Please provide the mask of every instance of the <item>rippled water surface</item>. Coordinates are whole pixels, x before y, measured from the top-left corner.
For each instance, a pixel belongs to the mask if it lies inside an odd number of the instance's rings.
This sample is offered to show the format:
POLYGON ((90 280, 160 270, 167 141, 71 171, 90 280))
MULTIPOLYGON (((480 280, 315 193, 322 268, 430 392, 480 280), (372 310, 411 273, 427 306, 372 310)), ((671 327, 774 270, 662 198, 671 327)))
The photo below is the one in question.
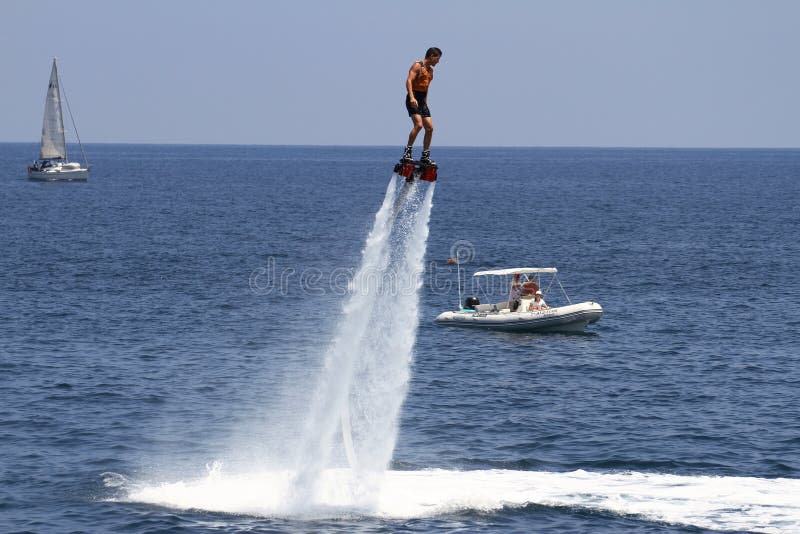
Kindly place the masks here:
MULTIPOLYGON (((780 532, 800 529, 800 505, 794 497, 800 475, 800 323, 794 310, 800 298, 800 150, 529 149, 438 149, 439 179, 435 192, 420 300, 420 324, 391 472, 387 474, 384 500, 376 510, 341 509, 308 517, 258 512, 259 491, 266 499, 290 464, 300 425, 342 310, 347 287, 390 178, 397 148, 89 145, 93 176, 85 184, 44 184, 25 181, 24 166, 37 152, 33 144, 0 144, 0 325, 0 530, 45 532, 382 531, 470 531, 701 532, 708 529, 780 532), (605 316, 583 334, 509 334, 440 328, 431 320, 458 303, 457 271, 445 261, 457 249, 468 257, 460 272, 464 295, 475 294, 484 302, 504 300, 502 285, 475 284, 471 273, 486 268, 554 265, 572 301, 600 301, 605 316), (163 506, 195 482, 200 497, 186 506, 163 506)), ((547 299, 559 303, 559 289, 547 299)))

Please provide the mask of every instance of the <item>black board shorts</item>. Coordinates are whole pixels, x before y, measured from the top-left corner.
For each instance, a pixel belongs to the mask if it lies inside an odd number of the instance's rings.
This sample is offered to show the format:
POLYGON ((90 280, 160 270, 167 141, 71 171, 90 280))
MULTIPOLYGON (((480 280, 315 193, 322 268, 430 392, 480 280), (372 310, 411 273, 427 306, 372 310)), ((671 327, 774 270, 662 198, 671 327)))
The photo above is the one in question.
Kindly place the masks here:
POLYGON ((417 115, 424 117, 430 117, 430 111, 427 105, 427 91, 413 91, 414 96, 418 104, 417 108, 411 105, 409 96, 406 94, 406 107, 410 116, 417 115))

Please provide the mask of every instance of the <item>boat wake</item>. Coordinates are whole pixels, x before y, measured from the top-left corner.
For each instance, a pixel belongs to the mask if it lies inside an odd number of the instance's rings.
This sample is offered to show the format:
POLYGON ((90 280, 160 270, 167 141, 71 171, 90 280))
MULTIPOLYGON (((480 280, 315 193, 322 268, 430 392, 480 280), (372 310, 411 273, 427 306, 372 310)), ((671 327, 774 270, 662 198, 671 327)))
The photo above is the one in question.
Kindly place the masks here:
MULTIPOLYGON (((125 500, 159 505, 179 509, 194 509, 262 517, 309 519, 372 517, 387 519, 425 518, 475 511, 486 513, 532 505, 563 507, 637 517, 645 520, 710 529, 774 533, 797 532, 800 527, 800 505, 795 497, 800 493, 800 480, 735 477, 685 476, 631 472, 623 473, 603 473, 579 471, 565 473, 500 470, 470 471, 433 470, 409 471, 387 471, 372 505, 367 507, 352 490, 358 485, 353 470, 343 468, 323 470, 320 474, 319 499, 315 506, 300 510, 291 503, 292 485, 295 474, 285 470, 227 476, 220 470, 211 471, 206 477, 192 481, 131 487, 125 500)), ((108 484, 119 484, 118 480, 110 475, 108 484)))

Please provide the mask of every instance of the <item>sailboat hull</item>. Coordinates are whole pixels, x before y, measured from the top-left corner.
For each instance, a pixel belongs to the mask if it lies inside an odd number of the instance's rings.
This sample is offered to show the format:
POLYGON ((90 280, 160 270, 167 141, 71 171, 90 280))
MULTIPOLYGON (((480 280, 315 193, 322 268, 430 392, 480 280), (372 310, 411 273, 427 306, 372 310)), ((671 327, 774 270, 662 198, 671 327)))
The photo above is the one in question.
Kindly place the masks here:
POLYGON ((89 169, 80 167, 75 164, 66 164, 37 170, 31 167, 28 168, 28 176, 30 180, 51 182, 62 181, 87 181, 89 176, 89 169))

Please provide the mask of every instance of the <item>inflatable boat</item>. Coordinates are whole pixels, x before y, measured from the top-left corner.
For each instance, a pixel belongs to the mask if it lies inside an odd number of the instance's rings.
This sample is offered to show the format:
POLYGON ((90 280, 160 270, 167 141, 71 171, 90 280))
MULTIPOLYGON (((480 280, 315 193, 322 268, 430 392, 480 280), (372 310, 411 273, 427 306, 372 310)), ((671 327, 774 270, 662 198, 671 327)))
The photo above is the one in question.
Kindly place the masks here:
MULTIPOLYGON (((508 301, 482 305, 476 297, 468 297, 464 303, 464 307, 456 311, 447 311, 440 314, 435 320, 436 324, 442 326, 452 326, 516 332, 568 332, 583 331, 586 326, 599 320, 603 312, 600 304, 589 301, 573 304, 558 281, 568 304, 550 307, 546 305, 540 308, 534 303, 534 299, 523 297, 513 304, 513 312, 508 301)), ((528 274, 528 280, 532 281, 543 274, 551 274, 552 278, 548 290, 556 279, 557 268, 517 268, 478 272, 473 276, 484 276, 488 275, 501 276, 528 274)))

